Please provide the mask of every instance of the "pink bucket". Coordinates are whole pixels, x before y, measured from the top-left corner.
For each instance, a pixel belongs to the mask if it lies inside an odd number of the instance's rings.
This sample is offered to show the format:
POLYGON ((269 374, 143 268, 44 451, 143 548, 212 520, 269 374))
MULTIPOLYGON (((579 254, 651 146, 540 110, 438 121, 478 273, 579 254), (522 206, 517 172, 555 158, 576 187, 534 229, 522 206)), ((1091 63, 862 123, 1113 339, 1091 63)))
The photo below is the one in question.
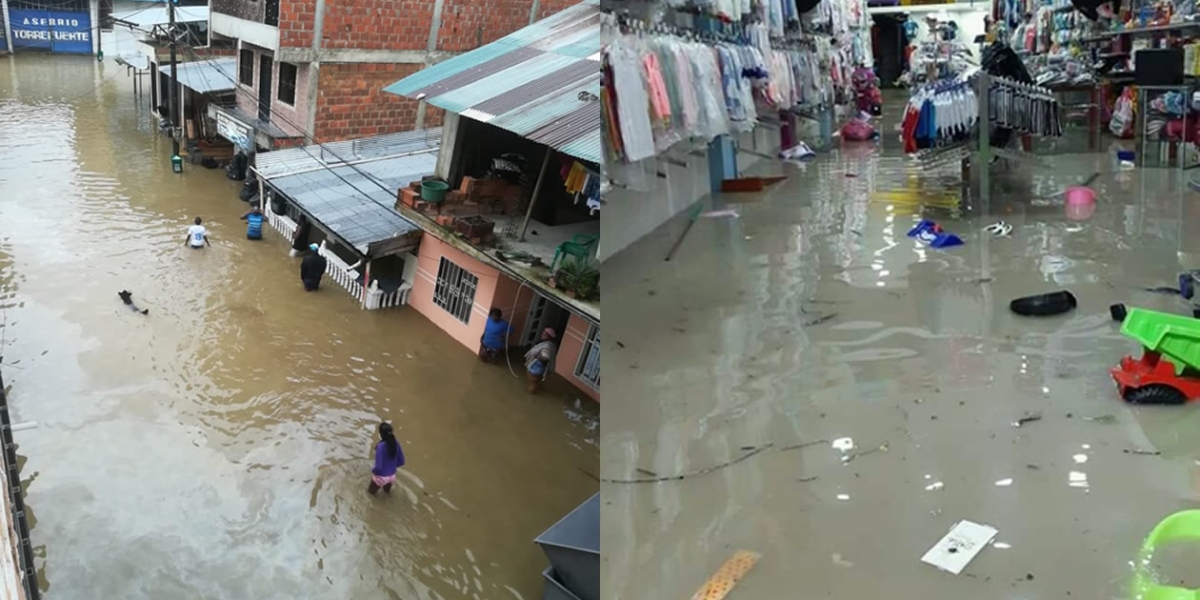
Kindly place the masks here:
POLYGON ((1077 206, 1094 204, 1095 200, 1095 192, 1091 188, 1082 186, 1074 186, 1066 189, 1065 194, 1065 201, 1067 205, 1072 205, 1077 206))

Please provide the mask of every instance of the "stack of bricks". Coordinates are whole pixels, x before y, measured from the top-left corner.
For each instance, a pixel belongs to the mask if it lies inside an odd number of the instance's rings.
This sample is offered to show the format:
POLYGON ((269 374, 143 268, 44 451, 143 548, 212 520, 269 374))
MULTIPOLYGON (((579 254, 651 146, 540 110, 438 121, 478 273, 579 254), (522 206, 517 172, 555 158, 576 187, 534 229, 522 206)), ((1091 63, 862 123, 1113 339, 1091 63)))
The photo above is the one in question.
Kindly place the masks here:
POLYGON ((521 188, 517 185, 512 185, 501 179, 479 179, 471 177, 464 177, 458 191, 463 195, 465 202, 486 205, 494 211, 503 214, 514 214, 520 203, 521 197, 521 188))
POLYGON ((400 189, 395 207, 397 211, 404 207, 423 212, 427 212, 431 210, 440 213, 440 207, 441 203, 433 203, 425 201, 421 198, 421 181, 414 181, 407 187, 400 189))

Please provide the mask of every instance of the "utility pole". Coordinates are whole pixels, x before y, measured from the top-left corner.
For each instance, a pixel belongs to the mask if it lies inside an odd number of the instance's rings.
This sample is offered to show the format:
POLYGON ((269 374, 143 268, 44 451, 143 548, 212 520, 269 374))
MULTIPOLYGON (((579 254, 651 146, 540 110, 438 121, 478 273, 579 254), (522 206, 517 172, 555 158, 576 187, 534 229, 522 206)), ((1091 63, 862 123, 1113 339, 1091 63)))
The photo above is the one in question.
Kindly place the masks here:
POLYGON ((172 170, 177 173, 182 173, 182 159, 180 155, 180 147, 178 137, 179 108, 176 99, 178 87, 177 72, 175 0, 167 0, 169 19, 168 33, 169 37, 169 50, 171 83, 168 92, 173 153, 171 158, 172 170))

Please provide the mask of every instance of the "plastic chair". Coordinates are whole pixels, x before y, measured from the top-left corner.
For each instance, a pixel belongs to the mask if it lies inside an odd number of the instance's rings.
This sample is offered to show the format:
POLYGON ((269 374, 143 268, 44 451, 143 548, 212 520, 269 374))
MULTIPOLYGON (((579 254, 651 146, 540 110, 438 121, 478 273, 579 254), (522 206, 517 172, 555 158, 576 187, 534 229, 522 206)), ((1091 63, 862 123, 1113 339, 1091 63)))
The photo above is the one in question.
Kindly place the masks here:
POLYGON ((555 255, 549 269, 553 273, 559 261, 564 255, 569 256, 573 256, 580 260, 587 260, 590 256, 593 247, 597 241, 599 236, 580 234, 576 234, 570 241, 566 241, 557 246, 555 255))
POLYGON ((1173 514, 1159 523, 1146 539, 1140 552, 1133 581, 1132 600, 1200 600, 1200 590, 1191 590, 1157 583, 1149 568, 1155 550, 1162 544, 1173 541, 1187 540, 1200 541, 1200 510, 1188 510, 1173 514))

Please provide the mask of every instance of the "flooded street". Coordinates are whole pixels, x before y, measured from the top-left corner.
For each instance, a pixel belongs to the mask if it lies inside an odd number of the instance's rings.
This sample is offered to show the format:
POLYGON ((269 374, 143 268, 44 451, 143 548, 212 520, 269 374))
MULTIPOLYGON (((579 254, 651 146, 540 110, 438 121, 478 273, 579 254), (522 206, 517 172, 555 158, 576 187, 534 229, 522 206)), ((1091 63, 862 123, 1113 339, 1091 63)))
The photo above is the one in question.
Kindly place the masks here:
POLYGON ((246 208, 223 173, 190 165, 182 176, 170 173, 170 146, 120 66, 83 57, 25 55, 0 58, 0 287, 3 291, 3 372, 15 421, 39 424, 16 434, 43 587, 51 599, 283 598, 539 599, 545 558, 532 539, 595 492, 598 484, 580 471, 597 472, 597 408, 563 388, 532 398, 506 368, 482 365, 474 355, 412 309, 365 311, 333 284, 305 295, 286 245, 269 229, 263 242, 247 241, 239 217, 246 208), (382 418, 393 423, 408 460, 391 498, 366 495, 375 427, 382 418), (196 253, 183 246, 186 227, 195 215, 203 216, 213 239, 213 248, 196 253), (149 316, 129 312, 115 293, 128 289, 149 316))
POLYGON ((686 225, 684 215, 605 263, 607 390, 602 444, 605 599, 688 598, 738 549, 762 553, 762 558, 728 598, 999 598, 1004 599, 1127 598, 1131 565, 1144 538, 1161 519, 1200 500, 1200 407, 1131 407, 1120 400, 1108 371, 1125 354, 1141 355, 1138 344, 1120 335, 1107 307, 1117 302, 1190 316, 1191 309, 1180 297, 1146 292, 1144 286, 1175 286, 1177 272, 1200 266, 1200 201, 1175 169, 1116 170, 1111 152, 1054 156, 1046 169, 1000 177, 990 204, 955 210, 930 208, 944 193, 957 198, 955 167, 924 174, 890 146, 860 144, 802 166, 784 166, 791 179, 764 192, 708 201, 707 209, 736 208, 741 217, 699 219, 671 263, 663 260, 686 225), (965 519, 995 527, 1000 533, 958 577, 919 561, 956 522, 965 519), (1073 291, 1080 306, 1064 316, 1033 319, 1009 313, 1011 299, 1061 289, 1073 291), (1099 170, 1097 211, 1084 221, 1070 220, 1062 207, 1061 190, 1086 178, 1099 170), (926 248, 904 234, 923 217, 936 219, 966 245, 944 250, 926 248), (1014 226, 1011 237, 995 237, 981 230, 1001 218, 1014 226))

